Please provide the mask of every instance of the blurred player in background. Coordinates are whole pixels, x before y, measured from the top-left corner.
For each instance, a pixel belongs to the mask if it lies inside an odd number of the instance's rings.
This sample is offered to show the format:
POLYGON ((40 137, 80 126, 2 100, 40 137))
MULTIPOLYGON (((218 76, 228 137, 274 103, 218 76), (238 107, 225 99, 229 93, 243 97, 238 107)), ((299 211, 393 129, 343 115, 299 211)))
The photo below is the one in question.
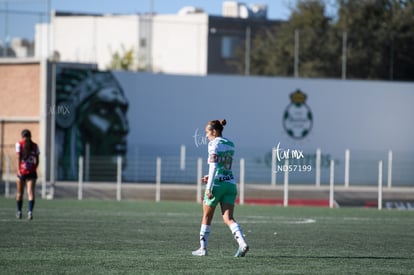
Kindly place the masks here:
POLYGON ((212 221, 216 206, 220 203, 222 215, 224 223, 228 226, 239 246, 239 247, 234 257, 244 257, 249 248, 245 240, 241 227, 235 220, 233 216, 235 202, 237 194, 237 189, 231 168, 234 154, 234 143, 222 136, 223 127, 227 124, 225 119, 220 121, 216 120, 209 121, 205 129, 207 138, 209 139, 208 150, 209 175, 204 176, 202 180, 206 185, 203 203, 203 213, 200 231, 200 248, 192 253, 195 256, 207 256, 207 248, 210 231, 210 226, 212 221))
POLYGON ((23 196, 25 187, 27 184, 28 204, 28 214, 27 218, 32 221, 33 217, 33 212, 35 201, 35 188, 37 177, 37 169, 39 162, 39 149, 37 144, 32 141, 31 137, 31 133, 28 129, 24 129, 21 134, 22 140, 16 143, 17 165, 17 193, 16 197, 17 209, 16 217, 21 220, 22 216, 23 196))

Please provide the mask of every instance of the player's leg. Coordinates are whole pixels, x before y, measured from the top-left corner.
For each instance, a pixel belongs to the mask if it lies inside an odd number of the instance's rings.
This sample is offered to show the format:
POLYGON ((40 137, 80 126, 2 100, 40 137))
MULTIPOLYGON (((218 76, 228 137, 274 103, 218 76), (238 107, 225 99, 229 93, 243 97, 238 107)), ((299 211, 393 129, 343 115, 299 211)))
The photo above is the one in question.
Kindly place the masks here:
POLYGON ((201 225, 200 230, 200 248, 197 250, 192 252, 193 255, 198 256, 206 256, 207 254, 208 239, 210 234, 210 228, 216 206, 212 206, 208 205, 205 203, 203 203, 203 213, 201 225))
POLYGON ((214 197, 209 198, 204 194, 203 207, 203 213, 201 225, 200 230, 200 248, 197 250, 192 252, 193 255, 198 256, 206 256, 207 254, 208 239, 210 234, 210 226, 214 215, 215 209, 217 205, 220 198, 219 188, 214 188, 212 193, 214 197))
POLYGON ((235 201, 237 194, 237 190, 236 186, 232 184, 228 186, 229 190, 226 196, 224 196, 221 203, 221 207, 222 215, 224 223, 228 226, 232 233, 239 246, 238 250, 235 255, 237 257, 244 257, 247 252, 249 248, 245 240, 241 227, 234 218, 234 207, 235 201))
POLYGON ((36 180, 35 178, 31 178, 27 180, 27 184, 28 202, 28 219, 33 219, 33 211, 35 203, 35 192, 36 180))
POLYGON ((232 233, 239 246, 239 247, 235 255, 235 257, 244 257, 247 252, 249 248, 244 237, 244 235, 240 225, 237 223, 233 216, 234 209, 234 205, 233 205, 226 203, 222 203, 221 206, 222 210, 222 214, 224 223, 228 226, 232 233))
POLYGON ((19 177, 19 175, 16 181, 16 205, 17 207, 16 218, 21 219, 22 217, 22 213, 23 199, 25 184, 25 180, 23 177, 19 177))

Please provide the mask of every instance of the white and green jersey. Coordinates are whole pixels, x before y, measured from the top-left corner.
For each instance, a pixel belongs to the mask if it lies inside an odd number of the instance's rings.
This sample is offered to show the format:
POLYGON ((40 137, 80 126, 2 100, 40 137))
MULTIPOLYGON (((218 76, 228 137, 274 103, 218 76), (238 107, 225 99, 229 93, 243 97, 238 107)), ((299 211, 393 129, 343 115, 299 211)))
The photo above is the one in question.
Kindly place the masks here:
POLYGON ((210 168, 209 172, 213 172, 214 169, 214 173, 209 173, 209 179, 206 187, 211 189, 213 185, 219 184, 223 182, 231 183, 235 183, 233 174, 231 168, 232 168, 233 156, 235 151, 233 142, 223 137, 217 137, 208 143, 208 155, 209 153, 208 162, 210 168), (210 174, 214 175, 212 178, 210 174))

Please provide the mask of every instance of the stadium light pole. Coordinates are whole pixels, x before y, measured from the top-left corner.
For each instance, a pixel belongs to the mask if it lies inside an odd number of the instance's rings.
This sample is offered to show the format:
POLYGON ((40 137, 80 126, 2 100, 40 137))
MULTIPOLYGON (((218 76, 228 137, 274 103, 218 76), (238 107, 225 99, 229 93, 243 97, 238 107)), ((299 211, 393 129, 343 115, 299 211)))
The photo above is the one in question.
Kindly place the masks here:
POLYGON ((295 42, 294 49, 294 76, 295 78, 299 77, 299 38, 300 40, 299 34, 299 30, 297 29, 295 29, 294 36, 294 44, 295 42))
POLYGON ((5 57, 7 56, 8 40, 8 35, 9 37, 8 30, 8 1, 5 1, 5 10, 4 27, 4 34, 5 36, 3 50, 3 57, 5 57))
POLYGON ((251 29, 248 25, 246 28, 246 32, 245 37, 246 35, 245 56, 245 74, 246 76, 250 75, 250 61, 251 43, 251 29))
POLYGON ((47 34, 46 43, 46 57, 48 60, 50 55, 51 56, 49 52, 50 48, 50 38, 51 20, 51 0, 47 0, 46 8, 47 10, 46 15, 47 13, 47 22, 48 26, 46 30, 46 36, 47 34))
POLYGON ((342 79, 346 79, 346 69, 347 57, 346 53, 347 47, 347 32, 345 32, 343 33, 342 42, 342 79))
POLYGON ((148 31, 147 37, 148 41, 147 46, 147 71, 150 72, 152 71, 152 62, 151 58, 152 50, 152 32, 153 28, 152 26, 153 22, 154 2, 153 0, 149 0, 149 11, 148 24, 147 33, 148 31))
POLYGON ((389 80, 393 80, 394 72, 394 35, 391 31, 390 40, 390 61, 389 76, 389 80))
MULTIPOLYGON (((50 169, 49 173, 49 180, 51 188, 51 194, 55 195, 54 194, 54 190, 56 177, 55 170, 56 172, 56 148, 55 144, 56 138, 55 139, 56 129, 56 112, 51 112, 50 115, 50 146, 49 165, 50 169)), ((50 92, 51 107, 56 111, 57 107, 56 106, 56 63, 52 61, 51 66, 51 94, 50 92)), ((45 182, 46 178, 44 181, 45 182)))

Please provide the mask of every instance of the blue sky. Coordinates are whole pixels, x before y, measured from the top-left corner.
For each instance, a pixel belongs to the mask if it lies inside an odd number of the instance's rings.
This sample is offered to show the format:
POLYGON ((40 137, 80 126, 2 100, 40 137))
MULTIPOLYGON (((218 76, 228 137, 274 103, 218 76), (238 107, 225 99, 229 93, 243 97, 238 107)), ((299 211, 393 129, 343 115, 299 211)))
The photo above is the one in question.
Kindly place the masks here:
MULTIPOLYGON (((193 6, 201 8, 207 13, 211 15, 221 15, 222 4, 223 0, 0 0, 0 40, 4 41, 6 37, 24 37, 29 39, 33 39, 34 33, 34 26, 36 22, 43 22, 47 21, 47 12, 49 5, 52 10, 63 11, 81 12, 102 13, 145 13, 150 11, 152 5, 154 12, 161 14, 172 14, 177 13, 183 6, 193 6)), ((296 0, 248 0, 246 1, 239 1, 247 4, 256 3, 263 3, 268 5, 268 19, 287 19, 290 14, 290 7, 294 7, 296 0)))

